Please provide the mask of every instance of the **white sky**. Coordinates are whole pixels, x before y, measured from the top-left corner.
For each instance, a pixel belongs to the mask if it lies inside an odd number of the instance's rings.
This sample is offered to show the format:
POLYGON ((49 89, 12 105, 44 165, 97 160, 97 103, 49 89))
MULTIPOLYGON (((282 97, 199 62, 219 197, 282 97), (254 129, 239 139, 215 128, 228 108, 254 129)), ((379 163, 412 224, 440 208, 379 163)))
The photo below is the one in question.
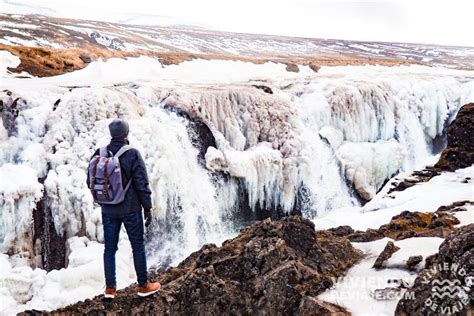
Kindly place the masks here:
POLYGON ((401 0, 395 1, 317 0, 139 0, 0 0, 0 12, 8 11, 6 2, 10 2, 9 9, 14 2, 32 6, 39 6, 55 10, 57 16, 101 20, 113 20, 114 14, 127 13, 153 14, 169 16, 209 26, 215 29, 238 32, 271 34, 323 38, 429 43, 452 45, 474 46, 473 22, 472 17, 474 13, 474 0, 401 0))

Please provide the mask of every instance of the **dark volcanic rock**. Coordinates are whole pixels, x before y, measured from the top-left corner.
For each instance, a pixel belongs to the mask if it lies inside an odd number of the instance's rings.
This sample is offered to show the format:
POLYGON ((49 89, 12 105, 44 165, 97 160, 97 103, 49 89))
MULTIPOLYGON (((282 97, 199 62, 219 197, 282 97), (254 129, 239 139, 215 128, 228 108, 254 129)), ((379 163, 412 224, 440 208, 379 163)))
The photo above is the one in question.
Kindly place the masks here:
POLYGON ((415 270, 416 266, 423 260, 423 257, 420 255, 416 255, 418 256, 410 256, 407 261, 406 263, 408 270, 415 270))
POLYGON ((261 90, 266 93, 271 94, 273 94, 273 90, 269 87, 264 85, 251 85, 254 87, 261 90))
POLYGON ((463 106, 459 111, 457 115, 455 120, 451 123, 447 130, 448 147, 458 147, 467 149, 474 150, 474 103, 470 103, 463 106))
POLYGON ((400 249, 399 247, 395 246, 393 242, 392 241, 388 241, 384 249, 379 255, 376 260, 372 268, 379 269, 383 268, 384 263, 396 252, 400 249))
POLYGON ((83 54, 78 57, 85 63, 90 63, 92 62, 92 58, 90 56, 83 54))
POLYGON ((293 72, 298 73, 300 71, 298 65, 289 63, 288 65, 287 63, 286 70, 289 72, 293 72))
MULTIPOLYGON (((42 199, 37 202, 36 207, 33 211, 33 245, 39 245, 38 249, 40 253, 42 268, 47 271, 58 270, 66 267, 66 235, 61 235, 57 233, 54 226, 54 222, 51 210, 48 204, 46 190, 44 190, 42 199)), ((38 182, 44 183, 45 178, 41 178, 38 182)))
POLYGON ((401 179, 401 180, 392 184, 392 186, 387 193, 388 194, 398 191, 402 191, 418 183, 425 182, 429 181, 433 177, 441 174, 441 170, 439 168, 431 167, 427 167, 420 171, 414 171, 409 178, 401 179))
POLYGON ((365 232, 360 232, 360 231, 347 235, 348 239, 355 242, 365 242, 380 239, 384 237, 388 237, 396 240, 400 240, 413 237, 445 237, 455 229, 454 225, 456 225, 460 223, 457 218, 450 214, 442 212, 424 213, 426 212, 414 212, 404 211, 398 215, 394 216, 388 224, 384 224, 378 230, 369 229, 365 232))
POLYGON ((439 207, 436 212, 446 212, 453 213, 463 211, 467 211, 467 209, 463 206, 470 204, 470 205, 474 205, 474 201, 464 200, 466 201, 461 201, 451 203, 453 204, 447 205, 446 206, 444 205, 439 207))
POLYGON ((153 297, 142 299, 137 297, 135 285, 118 292, 116 299, 111 302, 103 301, 101 296, 53 312, 53 314, 91 314, 118 313, 126 315, 146 314, 197 315, 216 315, 220 314, 245 315, 255 314, 272 315, 314 315, 338 313, 343 315, 348 313, 341 308, 318 300, 316 296, 332 285, 333 278, 343 275, 346 270, 361 258, 361 253, 352 247, 346 238, 316 236, 312 222, 296 215, 276 221, 264 220, 242 230, 239 236, 226 242, 220 247, 211 244, 192 254, 177 267, 168 270, 153 278, 163 283, 163 289, 153 297))
POLYGON ((453 171, 457 169, 464 168, 471 166, 474 162, 474 152, 466 150, 462 148, 454 147, 456 148, 450 147, 443 151, 439 160, 435 166, 441 168, 439 169, 453 171))
POLYGON ((461 228, 448 236, 440 246, 438 254, 429 261, 433 261, 430 266, 423 270, 415 281, 413 286, 399 302, 396 309, 396 315, 437 315, 441 314, 460 315, 472 315, 474 309, 474 223, 461 228))
POLYGON ((447 138, 448 144, 446 149, 442 153, 440 158, 435 167, 445 170, 453 171, 457 169, 471 166, 474 162, 474 102, 463 106, 459 111, 455 119, 447 129, 447 138))
POLYGON ((352 315, 343 308, 337 305, 322 301, 313 297, 305 296, 300 305, 299 310, 297 315, 311 316, 315 316, 328 315, 335 316, 352 315))
POLYGON ((308 66, 315 72, 318 72, 320 69, 322 67, 314 63, 310 63, 308 66))
MULTIPOLYGON (((368 242, 380 239, 386 237, 396 240, 400 240, 413 237, 445 237, 455 229, 454 225, 460 224, 458 219, 447 212, 439 211, 430 213, 405 211, 393 217, 389 223, 381 226, 377 229, 368 229, 365 231, 355 231, 349 226, 341 226, 323 231, 317 233, 326 236, 344 236, 353 242, 368 242)), ((451 209, 449 205, 441 209, 451 209)), ((462 204, 455 203, 456 207, 462 204)), ((464 205, 465 201, 461 203, 464 205)))

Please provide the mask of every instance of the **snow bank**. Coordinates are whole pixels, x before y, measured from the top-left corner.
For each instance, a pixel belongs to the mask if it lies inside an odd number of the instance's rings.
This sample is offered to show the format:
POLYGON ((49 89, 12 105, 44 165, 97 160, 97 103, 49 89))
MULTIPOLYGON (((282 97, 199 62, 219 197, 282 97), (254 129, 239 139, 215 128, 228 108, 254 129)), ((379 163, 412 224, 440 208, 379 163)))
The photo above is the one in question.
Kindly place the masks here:
MULTIPOLYGON (((103 245, 83 237, 71 237, 67 243, 69 253, 68 260, 69 264, 67 269, 55 270, 48 273, 41 269, 32 269, 21 259, 10 258, 4 254, 0 254, 0 309, 2 313, 14 314, 27 309, 52 310, 100 294, 104 288, 103 263, 102 259, 103 245)), ((136 281, 131 248, 123 228, 116 258, 118 289, 123 288, 136 281)))
MULTIPOLYGON (((362 250, 367 256, 363 261, 350 269, 345 277, 337 281, 334 287, 320 295, 320 299, 338 304, 345 307, 355 315, 393 315, 399 298, 404 294, 404 290, 389 297, 377 297, 374 290, 398 286, 398 280, 403 280, 409 284, 413 282, 417 274, 403 269, 409 256, 422 255, 424 259, 428 256, 438 252, 439 247, 444 239, 436 237, 416 237, 393 242, 401 249, 386 261, 386 269, 378 270, 372 269, 375 260, 385 246, 389 238, 384 238, 376 241, 363 243, 351 243, 356 247, 362 250)), ((400 192, 394 192, 388 195, 386 193, 390 183, 371 201, 363 207, 356 207, 341 208, 314 220, 316 229, 323 229, 345 225, 349 225, 355 230, 365 230, 369 228, 377 228, 389 222, 392 217, 406 210, 412 211, 435 212, 440 206, 452 204, 457 201, 472 200, 473 192, 474 166, 452 172, 446 172, 433 178, 427 182, 417 184, 400 192)), ((466 225, 474 222, 474 207, 468 205, 466 212, 458 212, 453 214, 461 221, 460 225, 466 225)))
MULTIPOLYGON (((454 172, 445 172, 438 176, 434 177, 427 182, 419 183, 411 187, 399 192, 394 192, 388 195, 385 193, 390 186, 389 182, 380 193, 363 207, 348 207, 337 209, 324 216, 314 219, 316 229, 325 229, 344 225, 348 225, 357 230, 365 230, 369 228, 377 228, 384 224, 388 223, 393 216, 397 215, 406 210, 412 211, 435 212, 440 206, 449 205, 457 201, 472 200, 473 192, 474 166, 468 168, 460 169, 454 172), (472 180, 465 180, 469 178, 472 180)), ((463 212, 460 212, 459 216, 469 216, 463 212)), ((454 215, 458 216, 456 212, 454 215)))
POLYGON ((20 63, 20 58, 14 55, 7 51, 0 50, 0 71, 1 77, 7 77, 9 72, 7 68, 9 67, 13 67, 13 68, 17 67, 20 63))

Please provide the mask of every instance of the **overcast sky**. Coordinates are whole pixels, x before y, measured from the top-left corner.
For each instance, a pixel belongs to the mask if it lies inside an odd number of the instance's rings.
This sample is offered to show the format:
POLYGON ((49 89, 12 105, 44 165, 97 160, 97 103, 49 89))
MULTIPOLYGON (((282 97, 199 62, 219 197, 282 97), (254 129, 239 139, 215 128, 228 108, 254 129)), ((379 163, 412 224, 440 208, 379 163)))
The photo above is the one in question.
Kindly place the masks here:
POLYGON ((86 18, 98 20, 111 20, 115 14, 128 13, 163 15, 201 24, 220 30, 322 38, 429 43, 452 45, 474 46, 473 22, 474 8, 474 0, 400 0, 396 1, 314 0, 172 0, 166 1, 136 0, 0 0, 0 12, 11 10, 13 3, 25 4, 31 7, 38 6, 55 10, 54 14, 66 17, 86 18))

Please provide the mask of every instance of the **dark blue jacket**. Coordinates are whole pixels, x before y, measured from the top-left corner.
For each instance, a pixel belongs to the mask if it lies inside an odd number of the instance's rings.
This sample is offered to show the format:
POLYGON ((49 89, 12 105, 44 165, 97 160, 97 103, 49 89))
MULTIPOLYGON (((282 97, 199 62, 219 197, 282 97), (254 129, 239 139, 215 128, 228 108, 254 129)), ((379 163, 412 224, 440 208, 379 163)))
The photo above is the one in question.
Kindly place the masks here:
MULTIPOLYGON (((102 212, 109 214, 125 214, 135 212, 139 212, 143 209, 148 210, 152 208, 151 195, 151 191, 149 186, 149 182, 145 164, 138 150, 134 149, 130 149, 119 158, 122 174, 122 182, 125 186, 131 178, 132 180, 131 185, 125 196, 124 200, 122 203, 115 205, 102 205, 102 212)), ((106 148, 115 155, 121 147, 128 144, 128 141, 122 138, 120 139, 112 138, 111 142, 106 148)), ((87 185, 90 186, 89 172, 87 175, 87 185)), ((92 157, 99 155, 99 149, 97 149, 92 157)))

